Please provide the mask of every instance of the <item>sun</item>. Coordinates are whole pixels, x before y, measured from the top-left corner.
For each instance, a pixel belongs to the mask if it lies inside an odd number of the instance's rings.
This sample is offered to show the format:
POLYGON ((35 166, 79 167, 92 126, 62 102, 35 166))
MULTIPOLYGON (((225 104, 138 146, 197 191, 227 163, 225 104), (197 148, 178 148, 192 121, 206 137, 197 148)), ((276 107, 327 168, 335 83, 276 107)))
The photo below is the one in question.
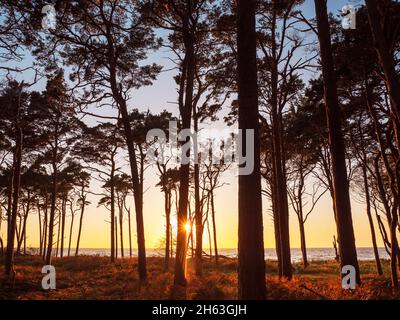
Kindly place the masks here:
POLYGON ((191 227, 189 222, 188 221, 185 225, 185 228, 186 232, 190 232, 191 227))

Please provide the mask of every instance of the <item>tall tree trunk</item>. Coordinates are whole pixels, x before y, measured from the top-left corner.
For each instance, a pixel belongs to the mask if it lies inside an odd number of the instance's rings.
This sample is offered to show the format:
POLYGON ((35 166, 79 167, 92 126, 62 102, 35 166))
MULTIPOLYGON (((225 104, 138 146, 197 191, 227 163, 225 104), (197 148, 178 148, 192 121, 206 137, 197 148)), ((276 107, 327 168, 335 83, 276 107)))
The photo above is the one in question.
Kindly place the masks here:
POLYGON ((11 210, 9 218, 10 223, 9 224, 6 253, 5 260, 5 275, 9 277, 9 276, 13 276, 14 272, 13 268, 14 266, 14 252, 15 236, 17 220, 18 210, 18 204, 20 191, 21 169, 22 157, 23 139, 23 135, 22 128, 20 122, 21 96, 22 92, 23 84, 21 83, 18 94, 18 99, 16 107, 15 130, 16 143, 14 152, 13 161, 12 189, 13 191, 12 196, 12 204, 10 207, 11 210))
POLYGON ((60 253, 60 257, 63 257, 64 251, 64 246, 65 230, 66 212, 66 206, 68 195, 68 193, 64 194, 62 204, 61 218, 62 216, 61 223, 61 239, 60 253))
POLYGON ((395 127, 395 134, 397 142, 397 147, 400 151, 400 85, 396 69, 396 65, 384 32, 382 25, 382 19, 378 9, 378 1, 374 0, 366 0, 365 2, 367 7, 369 22, 371 31, 374 41, 375 47, 379 57, 380 63, 383 69, 385 76, 386 84, 391 101, 391 109, 392 117, 395 127))
POLYGON ((124 255, 124 251, 123 236, 123 208, 122 204, 120 204, 119 209, 119 218, 120 236, 120 242, 121 256, 123 259, 124 255))
POLYGON ((45 260, 46 256, 47 245, 48 227, 48 197, 47 190, 45 190, 46 195, 45 196, 45 204, 44 213, 43 232, 43 252, 42 259, 45 260))
POLYGON ((117 216, 115 216, 114 221, 115 219, 114 223, 115 229, 115 259, 118 259, 118 229, 117 216))
MULTIPOLYGON (((177 217, 178 218, 177 229, 177 239, 174 278, 174 284, 177 285, 186 286, 186 265, 187 243, 187 233, 185 227, 187 223, 188 202, 189 190, 189 185, 190 163, 182 163, 180 167, 179 206, 177 217)), ((184 25, 184 33, 185 59, 184 57, 182 76, 186 81, 185 90, 185 98, 184 105, 180 105, 180 111, 182 122, 182 128, 183 130, 191 128, 192 107, 195 70, 195 56, 194 43, 195 41, 193 33, 189 31, 189 17, 191 17, 192 3, 189 2, 184 25)), ((182 147, 182 159, 186 159, 190 157, 190 147, 185 150, 182 147)), ((190 143, 190 137, 187 137, 183 144, 187 144, 190 143)))
POLYGON ((57 232, 57 236, 56 249, 55 256, 58 257, 59 251, 60 235, 61 219, 61 210, 58 210, 58 215, 57 232))
POLYGON ((68 252, 68 256, 70 256, 71 248, 72 239, 73 233, 73 229, 75 217, 75 213, 73 211, 73 205, 71 202, 71 220, 69 234, 68 252))
POLYGON ((171 208, 171 191, 169 190, 165 190, 165 196, 164 203, 166 219, 166 236, 165 251, 164 266, 164 270, 167 271, 169 267, 170 251, 170 247, 171 245, 170 240, 171 222, 170 224, 171 208))
POLYGON ((338 99, 336 80, 331 44, 330 29, 327 11, 326 0, 315 0, 317 23, 322 69, 322 73, 324 81, 324 94, 327 120, 329 135, 330 149, 332 161, 332 171, 334 191, 334 203, 336 215, 337 230, 339 245, 340 262, 342 268, 346 265, 352 265, 356 270, 356 283, 361 283, 353 226, 349 193, 345 155, 345 149, 342 132, 341 123, 341 118, 338 99))
POLYGON ((111 167, 110 180, 110 207, 111 219, 110 223, 111 227, 111 235, 110 233, 111 239, 111 259, 112 263, 115 260, 116 256, 115 248, 116 248, 115 240, 116 236, 115 231, 115 182, 115 168, 114 153, 111 158, 112 158, 111 163, 112 163, 111 167))
POLYGON ((131 212, 130 208, 127 210, 128 214, 128 222, 129 226, 128 224, 129 239, 129 243, 130 257, 134 256, 133 255, 132 248, 132 237, 131 232, 132 234, 131 229, 131 212))
POLYGON ((214 244, 215 262, 217 266, 218 264, 218 259, 219 253, 218 255, 217 236, 217 232, 215 214, 215 209, 214 196, 214 192, 212 189, 210 192, 210 197, 211 211, 212 219, 213 237, 214 244))
MULTIPOLYGON (((196 155, 198 154, 198 150, 197 139, 195 139, 194 144, 194 154, 196 160, 194 166, 194 182, 195 204, 195 214, 196 236, 196 240, 195 263, 195 272, 198 276, 202 275, 202 263, 203 241, 203 214, 201 209, 200 198, 200 184, 199 173, 200 175, 199 165, 198 161, 200 161, 196 155)), ((198 131, 198 120, 197 109, 195 105, 193 108, 193 115, 194 129, 195 135, 198 131)))
POLYGON ((57 165, 58 149, 58 126, 56 126, 55 135, 56 137, 55 142, 55 146, 53 150, 52 159, 52 171, 53 169, 52 185, 51 202, 49 222, 48 237, 48 246, 46 254, 45 265, 51 265, 51 259, 53 246, 54 226, 55 214, 56 210, 56 206, 58 178, 58 169, 57 165))
POLYGON ((80 215, 78 232, 77 239, 77 243, 76 247, 75 256, 78 256, 80 244, 81 235, 83 222, 83 218, 85 210, 86 195, 85 197, 84 194, 84 187, 82 187, 81 194, 82 197, 80 198, 82 199, 81 210, 80 215))
MULTIPOLYGON (((239 231, 238 236, 239 266, 238 271, 239 299, 265 299, 265 271, 263 233, 260 163, 259 126, 257 75, 256 48, 255 13, 256 0, 237 0, 237 36, 238 58, 238 91, 239 113, 239 130, 254 130, 254 168, 251 174, 247 175, 239 174, 239 231)), ((243 132, 240 149, 246 151, 247 136, 243 132)), ((246 155, 247 159, 252 155, 246 155)))
MULTIPOLYGON (((372 241, 375 260, 376 262, 376 266, 378 275, 382 275, 383 273, 377 245, 375 230, 374 224, 371 211, 371 204, 369 188, 368 182, 367 171, 367 170, 364 164, 362 167, 363 173, 364 187, 365 191, 366 211, 367 214, 370 227, 372 241)), ((366 160, 365 157, 364 160, 366 160)))
POLYGON ((146 256, 145 245, 145 239, 143 215, 143 196, 140 185, 138 168, 134 141, 126 101, 120 90, 120 86, 117 80, 117 75, 116 54, 112 36, 111 33, 111 26, 106 23, 106 34, 108 42, 108 57, 110 65, 110 84, 112 93, 121 114, 121 118, 124 131, 124 135, 128 150, 129 162, 131 171, 136 217, 137 236, 138 248, 138 271, 140 280, 144 282, 147 278, 146 256))
POLYGON ((42 228, 41 213, 39 205, 39 203, 37 203, 38 212, 39 228, 39 255, 42 256, 43 248, 43 237, 42 228))
POLYGON ((305 268, 309 265, 307 255, 307 251, 305 233, 305 226, 303 218, 302 210, 300 207, 301 213, 298 217, 300 234, 301 248, 303 264, 304 268, 305 268))
POLYGON ((274 9, 274 17, 272 23, 272 34, 275 34, 272 38, 272 49, 273 55, 272 62, 273 66, 271 72, 271 96, 272 118, 272 133, 274 170, 275 170, 274 178, 275 188, 277 214, 276 215, 279 220, 279 225, 280 259, 282 276, 290 280, 292 277, 292 270, 290 250, 289 217, 289 213, 287 195, 286 179, 285 160, 283 146, 283 132, 281 112, 278 102, 278 72, 279 74, 278 68, 277 47, 275 39, 276 27, 276 9, 274 9))

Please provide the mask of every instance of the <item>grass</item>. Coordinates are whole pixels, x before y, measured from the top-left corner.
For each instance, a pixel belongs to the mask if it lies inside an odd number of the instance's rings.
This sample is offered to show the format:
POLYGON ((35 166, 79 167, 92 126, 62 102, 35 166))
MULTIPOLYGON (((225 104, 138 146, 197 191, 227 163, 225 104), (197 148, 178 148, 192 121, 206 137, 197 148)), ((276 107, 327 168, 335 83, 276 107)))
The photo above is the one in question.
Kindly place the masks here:
MULTIPOLYGON (((137 273, 137 258, 125 258, 113 263, 106 257, 89 256, 54 258, 52 262, 56 269, 57 290, 45 291, 41 288, 42 275, 41 270, 43 263, 40 257, 32 256, 16 256, 15 265, 16 275, 13 289, 4 283, 0 286, 0 299, 132 299, 168 299, 172 298, 187 299, 237 299, 237 260, 231 259, 221 260, 220 264, 216 267, 213 261, 205 259, 203 276, 199 277, 194 275, 192 261, 188 259, 188 284, 186 290, 172 290, 173 276, 173 261, 168 271, 163 271, 163 258, 148 258, 148 281, 144 284, 139 281, 137 273)), ((360 266, 362 274, 362 285, 355 290, 351 291, 342 289, 339 274, 339 264, 335 261, 311 261, 310 266, 304 269, 301 264, 293 264, 294 276, 292 281, 279 280, 277 276, 277 263, 273 261, 266 261, 267 299, 355 299, 359 300, 374 299, 400 299, 400 292, 394 293, 390 285, 390 267, 388 261, 382 261, 384 270, 384 276, 377 276, 375 272, 375 265, 373 261, 360 261, 360 266)))

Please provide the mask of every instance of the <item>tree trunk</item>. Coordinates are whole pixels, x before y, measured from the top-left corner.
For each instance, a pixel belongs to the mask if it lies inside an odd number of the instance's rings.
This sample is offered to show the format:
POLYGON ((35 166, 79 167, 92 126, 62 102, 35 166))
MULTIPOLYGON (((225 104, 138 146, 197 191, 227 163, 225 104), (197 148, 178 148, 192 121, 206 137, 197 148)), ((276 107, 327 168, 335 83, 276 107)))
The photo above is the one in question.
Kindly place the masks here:
POLYGON ((126 102, 120 90, 120 86, 117 80, 117 75, 116 54, 112 36, 110 32, 110 25, 106 25, 107 38, 108 42, 108 57, 110 65, 110 84, 112 93, 121 114, 121 118, 124 131, 124 135, 128 150, 129 161, 132 181, 135 206, 137 234, 138 250, 138 271, 140 280, 144 282, 147 278, 146 256, 145 245, 145 239, 143 215, 143 196, 140 185, 138 168, 134 142, 132 129, 130 124, 128 111, 126 102))
POLYGON ((62 207, 61 218, 62 216, 61 223, 61 236, 60 257, 63 257, 64 253, 64 246, 65 230, 66 212, 66 206, 68 195, 68 193, 66 193, 63 198, 62 203, 62 207))
POLYGON ((165 197, 164 201, 166 220, 166 236, 165 251, 164 266, 164 270, 167 271, 169 267, 170 252, 170 248, 171 244, 170 241, 170 235, 171 225, 170 221, 171 205, 171 191, 169 190, 165 190, 165 197))
MULTIPOLYGON (((238 276, 239 290, 238 295, 239 299, 265 299, 265 269, 263 235, 263 224, 261 190, 260 159, 260 152, 258 126, 258 100, 257 77, 256 46, 255 15, 256 0, 237 0, 237 35, 238 57, 238 91, 239 113, 239 130, 254 130, 254 170, 248 175, 239 174, 239 224, 238 241, 239 261, 238 276)), ((240 149, 246 150, 247 136, 243 131, 240 149)))
POLYGON ((115 238, 116 238, 115 231, 115 224, 114 226, 115 220, 115 183, 114 179, 115 173, 115 167, 114 154, 112 154, 111 159, 112 157, 111 163, 112 163, 111 167, 110 180, 110 202, 111 222, 110 220, 111 228, 111 262, 115 261, 116 256, 115 247, 116 249, 115 238))
POLYGON ((39 255, 42 256, 43 250, 43 239, 42 224, 41 213, 39 205, 40 205, 39 202, 37 203, 39 226, 39 255))
POLYGON ((48 226, 48 199, 47 190, 44 191, 46 192, 45 199, 44 217, 43 228, 43 252, 42 259, 45 260, 47 247, 48 226))
POLYGON ((214 243, 215 261, 216 265, 218 265, 218 255, 217 236, 217 232, 215 214, 215 209, 214 196, 214 192, 213 190, 209 191, 211 192, 210 198, 212 219, 213 237, 214 243))
POLYGON ((381 66, 382 66, 385 76, 386 84, 391 101, 391 109, 392 117, 395 127, 395 134, 398 148, 400 148, 400 86, 396 69, 395 61, 388 45, 382 25, 382 20, 378 8, 378 2, 375 0, 366 0, 365 2, 367 7, 369 22, 372 35, 374 40, 375 48, 378 54, 381 66))
MULTIPOLYGON (((177 285, 186 286, 186 265, 187 243, 187 233, 185 228, 187 221, 187 216, 189 189, 189 185, 190 163, 182 163, 180 167, 179 204, 178 212, 177 216, 178 220, 177 227, 177 239, 174 278, 174 284, 177 285)), ((192 106, 195 69, 195 64, 194 35, 188 31, 189 19, 191 15, 191 7, 188 3, 188 11, 185 24, 183 39, 184 37, 185 55, 184 63, 182 75, 186 80, 185 93, 185 101, 183 106, 180 106, 180 111, 182 122, 182 130, 191 129, 192 106)), ((190 148, 187 148, 186 152, 182 149, 182 159, 189 158, 190 156, 190 148)), ((190 143, 190 139, 188 136, 183 143, 184 144, 190 143)))
MULTIPOLYGON (((364 164, 362 167, 363 172, 364 186, 365 191, 366 211, 370 227, 374 254, 376 265, 378 275, 382 275, 383 273, 378 250, 375 231, 374 224, 371 212, 371 206, 369 189, 367 173, 367 170, 364 164)), ((366 160, 365 157, 364 160, 366 160)))
POLYGON ((57 232, 57 236, 56 249, 55 256, 58 257, 59 251, 60 235, 61 219, 61 210, 58 210, 58 215, 57 232))
POLYGON ((69 233, 69 237, 68 250, 68 256, 70 256, 71 246, 73 233, 73 229, 75 217, 75 213, 73 212, 72 203, 71 205, 71 221, 69 233))
MULTIPOLYGON (((200 185, 199 176, 200 172, 197 154, 198 152, 197 138, 194 142, 194 153, 195 157, 198 161, 195 161, 194 168, 194 182, 195 204, 195 214, 196 236, 196 240, 195 263, 195 272, 198 276, 202 275, 202 263, 203 241, 203 214, 201 209, 200 198, 200 185)), ((195 135, 198 131, 198 122, 197 109, 194 105, 193 110, 193 115, 194 129, 195 135)))
POLYGON ((52 187, 51 202, 49 222, 48 237, 48 246, 46 254, 45 265, 51 265, 52 247, 53 249, 54 224, 56 207, 58 176, 57 160, 58 154, 58 126, 56 126, 55 135, 56 137, 55 142, 55 146, 53 150, 52 159, 52 166, 53 172, 52 187))
MULTIPOLYGON (((308 264, 309 266, 307 255, 306 241, 305 234, 305 229, 303 217, 302 213, 299 217, 298 221, 299 221, 300 236, 301 244, 302 257, 303 263, 304 268, 307 268, 308 264)), ((300 210, 302 210, 301 208, 300 210)))
POLYGON ((9 277, 14 274, 14 252, 15 236, 17 220, 18 208, 18 204, 20 191, 21 169, 22 158, 23 138, 23 134, 20 122, 21 97, 22 91, 22 83, 19 90, 18 96, 15 125, 16 144, 13 159, 13 167, 12 184, 13 188, 12 199, 12 205, 10 206, 11 212, 9 219, 10 222, 8 232, 6 253, 5 260, 5 275, 9 277))
POLYGON ((84 194, 84 188, 83 186, 81 192, 82 198, 81 198, 82 200, 80 216, 78 232, 77 239, 77 243, 76 247, 75 256, 78 256, 80 244, 81 235, 82 229, 83 219, 85 208, 86 196, 82 195, 84 194))
POLYGON ((114 219, 115 233, 114 231, 115 235, 115 259, 118 259, 118 229, 117 216, 116 215, 114 219))
MULTIPOLYGON (((281 270, 282 276, 290 280, 292 277, 292 270, 290 248, 289 217, 289 212, 287 196, 286 178, 285 161, 283 146, 283 133, 281 111, 278 105, 278 64, 276 55, 277 47, 274 35, 272 38, 272 47, 273 57, 272 62, 273 66, 271 72, 271 96, 272 118, 272 128, 273 156, 274 168, 275 172, 274 177, 276 204, 275 208, 277 211, 276 216, 279 221, 279 238, 280 258, 281 270)), ((272 23, 272 34, 275 34, 276 30, 276 13, 274 9, 274 17, 272 23)))
POLYGON ((129 207, 128 214, 128 222, 129 226, 128 224, 129 239, 129 243, 130 257, 134 256, 133 255, 132 248, 132 244, 131 227, 131 211, 129 207))
POLYGON ((332 171, 334 191, 334 205, 335 207, 340 260, 342 269, 346 265, 352 265, 356 270, 356 281, 359 285, 361 282, 355 242, 349 193, 349 188, 345 158, 345 149, 342 132, 341 123, 341 118, 338 99, 335 72, 331 44, 330 29, 327 11, 326 0, 315 0, 318 34, 320 46, 320 52, 322 68, 322 73, 324 81, 324 93, 327 121, 329 134, 330 150, 332 161, 332 171))
POLYGON ((121 256, 123 259, 124 255, 124 251, 123 236, 123 209, 122 204, 120 204, 119 209, 119 218, 120 236, 120 242, 121 256))

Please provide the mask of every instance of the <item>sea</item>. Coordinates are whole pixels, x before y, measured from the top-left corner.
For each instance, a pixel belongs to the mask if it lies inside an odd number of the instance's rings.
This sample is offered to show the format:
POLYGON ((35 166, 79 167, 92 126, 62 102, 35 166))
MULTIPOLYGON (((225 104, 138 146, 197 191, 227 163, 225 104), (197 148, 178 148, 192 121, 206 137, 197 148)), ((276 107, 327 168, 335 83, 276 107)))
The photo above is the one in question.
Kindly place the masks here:
MULTIPOLYGON (((331 260, 335 258, 335 252, 333 248, 307 248, 307 256, 309 260, 331 260)), ((78 255, 97 256, 110 256, 110 248, 81 248, 78 255)), ((373 248, 361 247, 363 248, 357 248, 358 260, 374 260, 373 248)), ((232 248, 230 249, 219 249, 218 254, 226 257, 233 258, 237 258, 237 249, 232 248)), ((292 262, 298 262, 302 260, 301 248, 291 248, 291 256, 292 262)), ((146 249, 146 255, 150 257, 164 257, 164 249, 146 249)), ((265 258, 267 260, 277 260, 276 252, 274 248, 266 248, 264 252, 265 258)), ((390 257, 384 248, 378 248, 379 254, 381 259, 389 259, 390 257)), ((38 248, 30 248, 27 253, 34 254, 38 252, 38 248)), ((124 257, 130 257, 130 249, 124 249, 124 257)), ((137 257, 137 249, 132 249, 132 255, 137 257)), ((75 255, 75 249, 71 249, 71 255, 75 255)), ((209 254, 209 250, 205 249, 205 254, 209 254)), ((64 256, 67 256, 67 250, 64 250, 64 256)), ((118 254, 120 257, 121 251, 119 248, 118 254)))

